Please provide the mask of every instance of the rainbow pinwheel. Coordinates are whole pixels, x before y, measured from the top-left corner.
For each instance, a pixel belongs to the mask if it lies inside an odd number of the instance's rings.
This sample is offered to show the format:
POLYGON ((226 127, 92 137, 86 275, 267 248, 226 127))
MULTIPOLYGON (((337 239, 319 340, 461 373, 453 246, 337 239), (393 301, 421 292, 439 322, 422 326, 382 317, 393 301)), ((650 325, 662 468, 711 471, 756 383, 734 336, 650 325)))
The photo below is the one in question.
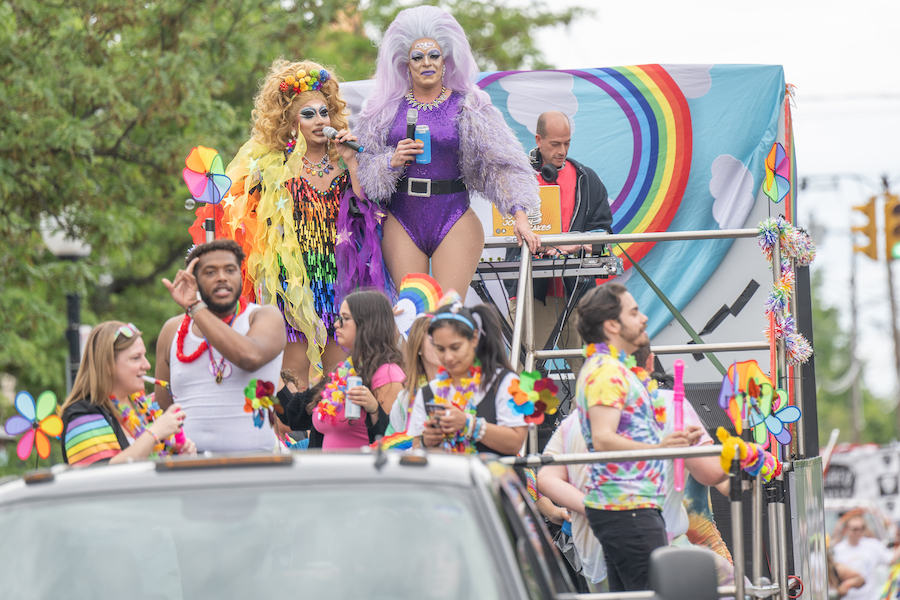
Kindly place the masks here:
POLYGON ((229 190, 232 184, 231 180, 225 173, 222 160, 216 150, 202 146, 198 146, 192 149, 185 161, 186 166, 183 172, 183 178, 194 200, 210 204, 218 204, 229 190))
POLYGON ((41 393, 36 403, 32 395, 26 391, 20 391, 15 397, 15 406, 19 414, 9 418, 4 426, 7 434, 13 436, 25 433, 20 439, 17 446, 17 456, 23 461, 29 458, 33 448, 37 448, 38 456, 42 459, 47 459, 50 454, 50 442, 48 437, 59 437, 63 431, 63 422, 55 413, 57 405, 57 398, 51 390, 41 393))
POLYGON ((783 389, 774 390, 772 385, 764 382, 760 387, 760 394, 758 399, 752 403, 749 413, 749 420, 755 441, 764 447, 768 447, 770 433, 781 445, 790 444, 792 437, 789 429, 784 425, 797 422, 801 416, 801 411, 796 406, 788 405, 787 394, 783 389))
POLYGON ((789 177, 790 175, 790 159, 787 155, 781 143, 775 143, 769 153, 765 161, 766 175, 763 187, 764 193, 769 197, 772 202, 777 203, 781 202, 788 193, 790 189, 789 177))
POLYGON ((555 413, 559 405, 559 400, 556 395, 558 391, 556 384, 550 378, 542 378, 538 371, 522 372, 518 381, 514 380, 508 390, 512 397, 508 402, 512 412, 523 415, 526 422, 538 425, 543 422, 545 413, 551 415, 555 413))
POLYGON ((748 393, 750 389, 751 382, 757 386, 767 383, 771 384, 770 380, 762 371, 755 360, 735 362, 728 370, 721 387, 718 402, 721 408, 726 411, 740 436, 743 430, 743 418, 746 408, 748 393))

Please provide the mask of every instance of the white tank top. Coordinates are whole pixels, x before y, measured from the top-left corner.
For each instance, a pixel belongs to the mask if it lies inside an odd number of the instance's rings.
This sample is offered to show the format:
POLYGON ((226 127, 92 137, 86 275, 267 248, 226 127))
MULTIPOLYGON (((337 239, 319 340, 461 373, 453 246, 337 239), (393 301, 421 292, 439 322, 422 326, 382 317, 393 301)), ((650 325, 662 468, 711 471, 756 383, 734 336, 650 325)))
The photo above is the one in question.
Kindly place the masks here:
MULTIPOLYGON (((217 385, 208 350, 191 363, 181 362, 177 357, 177 341, 173 340, 170 349, 170 381, 172 393, 185 412, 184 434, 196 444, 198 452, 225 452, 272 451, 276 449, 278 440, 267 420, 260 429, 254 425, 253 415, 244 411, 245 400, 244 389, 252 378, 271 382, 277 387, 283 356, 283 352, 255 372, 245 371, 226 359, 224 369, 227 376, 217 385)), ((245 311, 235 319, 232 329, 245 336, 249 330, 249 318, 251 313, 261 306, 249 302, 245 311)), ((192 320, 184 342, 184 355, 191 355, 204 340, 193 333, 192 320)), ((217 367, 223 357, 217 350, 213 349, 212 355, 217 367)))

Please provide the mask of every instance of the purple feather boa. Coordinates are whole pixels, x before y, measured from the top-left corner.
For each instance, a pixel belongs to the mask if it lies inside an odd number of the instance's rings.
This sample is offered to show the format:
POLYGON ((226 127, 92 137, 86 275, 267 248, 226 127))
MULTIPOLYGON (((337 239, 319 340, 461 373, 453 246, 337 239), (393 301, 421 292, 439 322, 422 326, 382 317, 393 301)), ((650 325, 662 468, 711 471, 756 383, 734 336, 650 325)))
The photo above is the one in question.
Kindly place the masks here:
MULTIPOLYGON (((460 135, 460 167, 463 181, 468 188, 482 194, 504 214, 511 214, 513 209, 521 208, 528 212, 539 207, 538 182, 525 152, 499 111, 494 106, 480 106, 476 93, 466 93, 456 120, 460 135)), ((395 148, 386 144, 388 128, 379 127, 372 119, 359 122, 356 130, 360 143, 368 150, 359 156, 358 178, 366 194, 384 204, 388 204, 399 180, 405 172, 405 166, 397 169, 390 167, 390 160, 395 148)))
POLYGON ((340 200, 340 209, 336 225, 335 256, 336 265, 339 276, 335 286, 335 312, 338 312, 345 297, 356 290, 367 288, 382 290, 390 295, 390 279, 386 274, 381 248, 381 228, 385 213, 378 205, 365 199, 358 199, 349 185, 340 200), (351 215, 351 205, 358 207, 358 211, 351 215))

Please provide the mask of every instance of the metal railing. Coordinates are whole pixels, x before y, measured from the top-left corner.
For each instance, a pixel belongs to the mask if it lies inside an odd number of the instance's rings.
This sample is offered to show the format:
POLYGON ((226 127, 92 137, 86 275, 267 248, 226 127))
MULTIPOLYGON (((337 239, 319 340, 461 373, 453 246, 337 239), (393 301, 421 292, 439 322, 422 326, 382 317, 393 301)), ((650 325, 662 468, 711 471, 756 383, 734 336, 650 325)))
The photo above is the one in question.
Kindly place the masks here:
MULTIPOLYGON (((771 566, 774 583, 765 582, 762 577, 762 525, 756 522, 755 515, 762 512, 762 496, 755 493, 756 489, 763 489, 760 475, 750 480, 754 485, 752 499, 753 524, 752 541, 753 552, 751 557, 753 585, 747 586, 745 580, 742 491, 746 480, 737 457, 733 462, 729 473, 732 538, 732 553, 734 572, 734 586, 719 586, 718 592, 720 596, 767 598, 777 595, 781 598, 789 598, 787 566, 782 564, 786 532, 784 504, 776 502, 770 503, 770 540, 774 549, 771 566)), ((607 451, 560 455, 529 455, 522 457, 505 457, 498 459, 501 463, 514 467, 537 468, 547 465, 568 465, 646 460, 671 460, 679 458, 690 458, 720 456, 724 447, 720 445, 705 445, 698 447, 650 449, 646 450, 607 451)), ((559 594, 556 600, 634 600, 654 598, 652 591, 622 592, 582 594, 559 594)), ((735 445, 735 456, 739 457, 739 449, 735 445)))
MULTIPOLYGON (((731 591, 740 599, 746 591, 752 595, 765 593, 764 598, 778 593, 780 600, 788 600, 786 556, 786 520, 784 498, 784 473, 770 485, 769 493, 774 499, 768 503, 770 540, 776 540, 772 545, 772 574, 775 584, 764 584, 762 577, 763 555, 762 515, 766 501, 763 496, 764 486, 759 476, 750 480, 753 526, 751 563, 754 586, 745 591, 743 577, 743 551, 742 510, 739 484, 737 493, 732 492, 733 555, 735 567, 735 585, 731 591)), ((514 316, 510 360, 514 369, 533 371, 537 360, 579 357, 581 349, 539 350, 535 347, 533 303, 532 255, 526 251, 521 253, 517 297, 517 309, 514 316), (520 348, 524 349, 524 364, 520 364, 520 348)), ((542 245, 609 244, 632 242, 654 242, 725 239, 756 238, 757 229, 694 231, 620 234, 592 233, 571 233, 540 236, 542 245)), ((691 354, 709 352, 740 352, 772 349, 770 343, 761 340, 746 342, 656 346, 652 349, 658 354, 691 354)), ((773 382, 777 388, 786 389, 787 365, 785 346, 781 339, 775 343, 776 361, 773 382)), ((803 419, 796 423, 796 433, 791 450, 794 457, 803 458, 805 435, 803 419)), ((517 245, 516 238, 510 237, 485 239, 485 249, 509 248, 517 245)), ((773 280, 777 282, 781 274, 781 257, 780 246, 777 240, 772 253, 773 280)), ((537 430, 530 426, 528 441, 529 452, 537 449, 537 430)), ((794 402, 798 409, 804 410, 799 384, 795 389, 794 402)), ((605 461, 601 456, 610 453, 592 453, 592 459, 583 462, 605 461)), ((578 595, 582 598, 614 598, 608 595, 578 595)), ((516 465, 525 466, 534 457, 528 456, 516 465)), ((645 596, 616 596, 615 598, 641 598, 645 596)), ((797 305, 795 296, 791 303, 795 314, 797 305)), ((790 470, 790 463, 783 461, 785 471, 790 470)), ((775 449, 779 460, 783 459, 779 448, 775 449)), ((574 464, 553 460, 554 464, 574 464)), ((612 460, 634 460, 620 457, 612 460)), ((658 458, 671 458, 662 453, 658 458)), ((543 464, 540 457, 535 467, 543 464)))

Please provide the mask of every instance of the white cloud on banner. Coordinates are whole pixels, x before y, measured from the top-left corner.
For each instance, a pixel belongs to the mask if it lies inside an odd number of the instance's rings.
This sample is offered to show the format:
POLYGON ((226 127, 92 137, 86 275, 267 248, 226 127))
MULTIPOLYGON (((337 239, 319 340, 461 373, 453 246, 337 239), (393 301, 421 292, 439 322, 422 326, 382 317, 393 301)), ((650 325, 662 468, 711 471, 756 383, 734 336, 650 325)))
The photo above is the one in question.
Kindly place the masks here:
POLYGON ((714 199, 713 209, 713 216, 719 225, 720 229, 733 229, 742 227, 754 203, 753 184, 753 178, 749 171, 740 160, 726 154, 718 156, 713 162, 711 168, 712 177, 709 186, 710 192, 714 199))
POLYGON ((574 116, 578 109, 578 100, 573 92, 574 77, 567 73, 542 71, 544 72, 525 72, 505 76, 499 81, 500 85, 509 95, 507 102, 507 109, 511 117, 534 134, 537 119, 541 113, 550 110, 559 110, 568 116, 572 125, 571 134, 575 135, 574 116))

